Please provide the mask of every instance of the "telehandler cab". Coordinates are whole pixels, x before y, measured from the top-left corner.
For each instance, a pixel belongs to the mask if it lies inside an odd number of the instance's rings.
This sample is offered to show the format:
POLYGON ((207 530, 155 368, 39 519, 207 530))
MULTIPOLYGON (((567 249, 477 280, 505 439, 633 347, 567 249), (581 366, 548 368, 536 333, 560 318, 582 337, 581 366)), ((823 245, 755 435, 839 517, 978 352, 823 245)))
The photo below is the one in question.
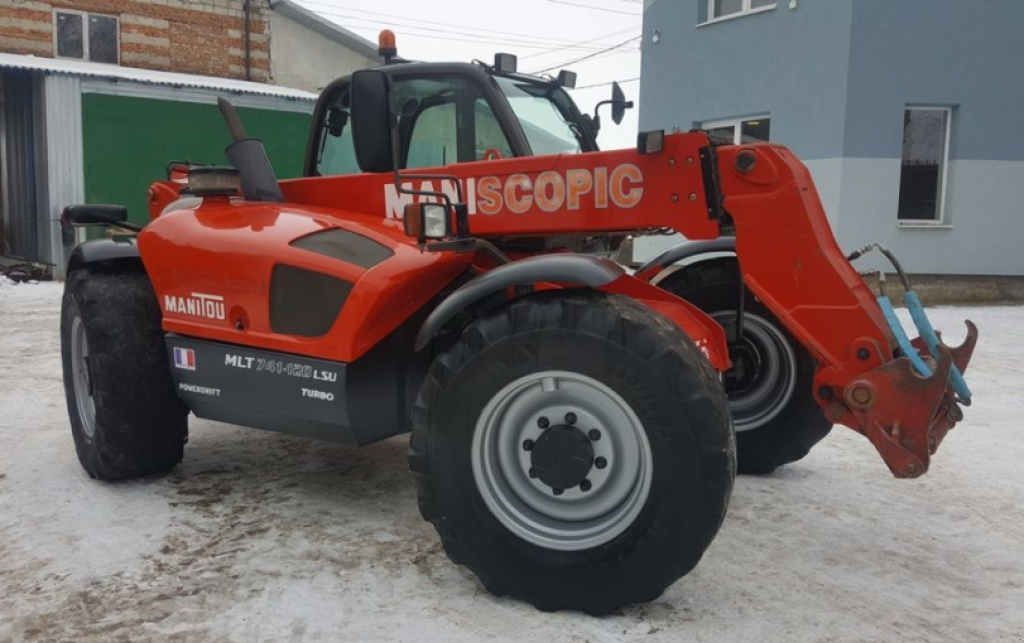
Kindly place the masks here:
MULTIPOLYGON (((565 90, 575 76, 537 77, 516 72, 514 57, 499 54, 494 65, 401 62, 386 32, 381 47, 388 64, 338 79, 323 92, 315 109, 303 178, 278 182, 259 140, 249 138, 229 102, 220 102, 233 140, 226 152, 231 168, 171 164, 169 178, 150 187, 150 220, 133 239, 84 242, 70 258, 61 322, 64 376, 72 430, 80 462, 93 478, 112 480, 164 471, 182 460, 188 415, 360 445, 411 431, 409 457, 423 516, 435 526, 450 559, 471 569, 491 592, 528 601, 542 610, 575 609, 597 614, 653 599, 696 565, 723 522, 736 471, 764 473, 803 457, 838 422, 867 436, 895 477, 917 478, 971 396, 963 377, 978 334, 972 323, 962 347, 943 345, 908 284, 906 301, 921 337, 909 340, 884 294, 875 296, 850 262, 871 247, 845 257, 836 244, 808 171, 787 148, 777 144, 723 145, 702 133, 641 132, 636 149, 600 152, 595 141, 599 118, 582 115, 565 90), (689 240, 631 273, 609 259, 628 236, 679 231, 689 240)), ((66 224, 129 226, 123 207, 83 205, 65 209, 66 224)), ((616 86, 610 105, 616 123, 628 105, 616 86)))

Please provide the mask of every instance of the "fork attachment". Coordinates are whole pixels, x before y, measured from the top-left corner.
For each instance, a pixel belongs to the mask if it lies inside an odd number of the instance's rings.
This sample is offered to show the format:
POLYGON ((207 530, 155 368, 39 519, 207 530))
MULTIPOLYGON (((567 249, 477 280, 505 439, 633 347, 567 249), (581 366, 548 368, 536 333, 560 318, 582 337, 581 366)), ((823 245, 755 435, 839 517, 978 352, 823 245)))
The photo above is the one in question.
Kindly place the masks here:
POLYGON ((920 373, 914 363, 921 359, 919 350, 926 348, 924 339, 915 340, 911 347, 913 357, 900 357, 864 374, 852 382, 844 391, 844 402, 857 423, 842 422, 862 432, 874 445, 894 475, 899 478, 915 478, 927 472, 931 458, 950 429, 963 418, 963 413, 951 377, 954 372, 962 373, 970 360, 977 340, 977 327, 967 320, 968 336, 960 346, 952 348, 938 342, 934 348, 937 358, 924 358, 931 362, 930 375, 920 373))
POLYGON ((969 320, 967 339, 958 347, 947 347, 931 325, 899 262, 889 251, 874 243, 846 257, 836 242, 808 170, 787 148, 772 143, 716 147, 724 223, 735 230, 737 256, 746 286, 816 358, 815 398, 831 422, 848 426, 868 437, 896 478, 916 478, 928 470, 930 459, 950 429, 964 417, 960 406, 970 404, 971 393, 963 377, 976 345, 978 330, 969 320), (910 340, 884 291, 876 295, 850 262, 871 250, 878 250, 892 262, 904 285, 906 305, 920 336, 910 340))

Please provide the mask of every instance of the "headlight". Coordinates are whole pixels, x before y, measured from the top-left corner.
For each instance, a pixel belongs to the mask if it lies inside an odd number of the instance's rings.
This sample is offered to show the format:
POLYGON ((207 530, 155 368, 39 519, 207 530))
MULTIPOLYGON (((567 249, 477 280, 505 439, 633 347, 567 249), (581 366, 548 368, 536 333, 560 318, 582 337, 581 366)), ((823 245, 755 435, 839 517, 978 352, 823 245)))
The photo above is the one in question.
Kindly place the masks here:
POLYGON ((424 224, 423 227, 423 233, 426 238, 442 239, 449 236, 449 218, 447 209, 444 205, 438 204, 423 204, 422 208, 424 224))
POLYGON ((404 227, 406 235, 422 241, 426 239, 443 239, 451 236, 451 218, 447 207, 443 204, 427 203, 407 205, 404 210, 404 227))

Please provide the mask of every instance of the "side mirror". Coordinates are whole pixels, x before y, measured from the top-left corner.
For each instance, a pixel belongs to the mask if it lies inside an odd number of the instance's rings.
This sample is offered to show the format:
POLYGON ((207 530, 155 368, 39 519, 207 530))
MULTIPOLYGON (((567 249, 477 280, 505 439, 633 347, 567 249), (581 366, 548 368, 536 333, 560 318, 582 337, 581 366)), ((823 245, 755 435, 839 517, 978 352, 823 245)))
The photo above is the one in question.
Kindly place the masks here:
POLYGON ((116 205, 74 205, 65 207, 62 213, 62 222, 71 227, 79 227, 93 225, 119 225, 127 221, 128 214, 126 206, 116 205))
POLYGON ((601 127, 601 121, 599 113, 600 107, 607 104, 611 104, 612 114, 612 120, 616 125, 620 124, 624 117, 626 109, 633 108, 634 104, 632 101, 627 101, 624 93, 617 82, 612 82, 612 99, 600 102, 595 106, 594 117, 584 118, 591 132, 596 137, 601 127))
POLYGON ((626 101, 625 94, 617 82, 613 82, 612 87, 612 98, 611 102, 612 108, 612 120, 616 125, 620 124, 624 117, 626 109, 633 107, 633 101, 626 101))
POLYGON ((393 172, 396 168, 395 158, 397 154, 392 137, 394 119, 390 79, 387 73, 377 70, 359 70, 352 74, 350 91, 352 131, 356 159, 363 172, 393 172))
POLYGON ((337 107, 333 107, 328 110, 325 127, 327 133, 336 138, 341 137, 348 122, 349 118, 349 113, 337 107))

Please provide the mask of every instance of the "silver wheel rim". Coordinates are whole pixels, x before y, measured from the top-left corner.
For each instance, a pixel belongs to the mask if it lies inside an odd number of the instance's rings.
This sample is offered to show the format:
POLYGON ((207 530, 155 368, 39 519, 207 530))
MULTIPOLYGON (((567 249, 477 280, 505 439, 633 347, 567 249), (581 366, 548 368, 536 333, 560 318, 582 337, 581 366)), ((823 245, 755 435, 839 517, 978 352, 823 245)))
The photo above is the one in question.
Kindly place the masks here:
MULTIPOLYGON (((797 368, 795 351, 779 328, 767 320, 755 314, 745 312, 743 320, 743 336, 741 340, 744 349, 755 355, 759 369, 757 375, 741 390, 729 384, 729 373, 725 378, 728 400, 736 432, 750 431, 761 427, 772 421, 786 408, 793 396, 796 385, 797 368)), ((710 315, 725 327, 735 322, 735 312, 721 311, 710 315)))
POLYGON ((93 398, 87 359, 89 355, 89 347, 84 324, 80 317, 76 316, 72 322, 71 337, 71 364, 73 385, 77 410, 83 431, 90 440, 95 435, 96 416, 95 403, 93 398))
MULTIPOLYGON (((563 371, 545 371, 524 376, 502 388, 486 405, 477 423, 472 446, 472 466, 477 488, 490 511, 506 528, 528 542, 548 549, 572 551, 597 547, 617 537, 635 521, 649 496, 653 465, 649 443, 640 420, 624 399, 609 387, 585 375, 563 371), (559 490, 538 477, 531 477, 531 470, 546 444, 545 431, 575 436, 574 429, 585 436, 592 450, 592 461, 579 485, 559 490), (535 445, 527 450, 527 441, 535 445)), ((579 458, 571 459, 576 470, 586 469, 579 458)))

